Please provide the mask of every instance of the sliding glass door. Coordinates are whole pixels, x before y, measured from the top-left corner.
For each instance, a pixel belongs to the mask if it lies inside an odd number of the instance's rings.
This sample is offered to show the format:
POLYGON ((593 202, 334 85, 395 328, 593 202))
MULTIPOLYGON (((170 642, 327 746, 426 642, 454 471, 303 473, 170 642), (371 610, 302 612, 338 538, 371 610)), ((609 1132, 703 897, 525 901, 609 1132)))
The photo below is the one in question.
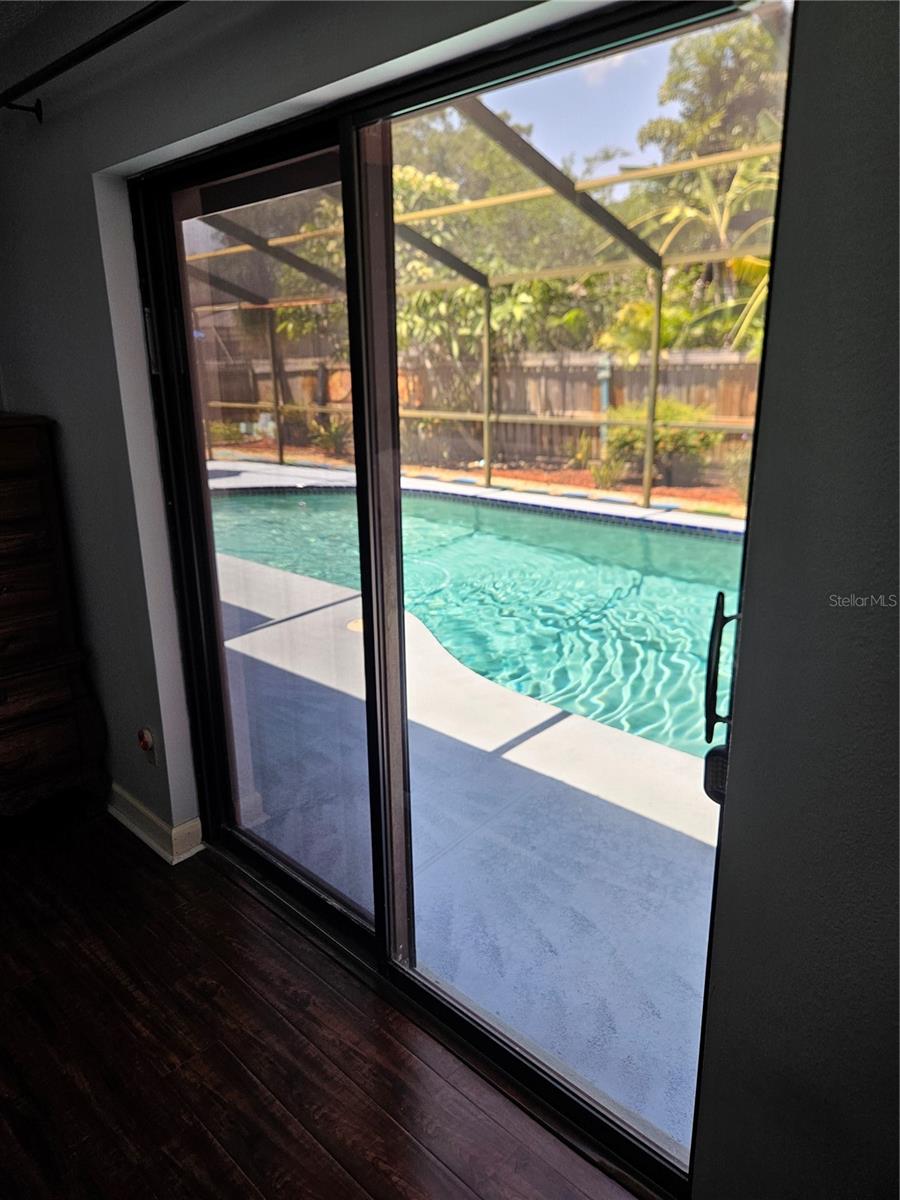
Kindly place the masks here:
POLYGON ((209 836, 279 878, 364 945, 375 968, 656 1180, 683 1182, 689 1161, 719 813, 727 771, 728 717, 786 86, 790 6, 773 2, 695 23, 699 8, 687 5, 679 27, 660 32, 646 5, 629 40, 609 15, 607 37, 555 43, 552 68, 534 52, 460 88, 452 79, 413 99, 391 95, 223 153, 152 177, 142 212, 148 260, 147 304, 160 349, 159 404, 209 836), (159 212, 172 236, 157 245, 159 212))
POLYGON ((235 826, 364 918, 371 919, 373 908, 364 668, 341 186, 338 151, 329 149, 270 170, 186 190, 174 196, 198 436, 201 445, 219 604, 219 631, 227 689, 235 826))
MULTIPOLYGON (((429 984, 683 1165, 691 1138, 719 809, 704 789, 708 637, 720 592, 728 615, 737 613, 747 488, 777 182, 787 57, 788 9, 776 6, 405 115, 391 121, 398 422, 401 475, 413 968, 429 984)), ((712 710, 727 713, 734 626, 726 628, 712 710)))

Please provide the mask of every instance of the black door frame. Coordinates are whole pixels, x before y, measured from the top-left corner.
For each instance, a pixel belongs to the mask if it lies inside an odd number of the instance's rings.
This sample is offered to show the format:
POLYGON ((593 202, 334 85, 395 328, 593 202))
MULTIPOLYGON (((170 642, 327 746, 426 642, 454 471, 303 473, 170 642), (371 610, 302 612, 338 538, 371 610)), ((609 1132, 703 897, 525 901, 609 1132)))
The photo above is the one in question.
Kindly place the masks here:
POLYGON ((419 1005, 532 1096, 541 1110, 557 1112, 573 1143, 662 1195, 687 1196, 690 1175, 564 1079, 412 971, 411 887, 400 543, 399 470, 389 121, 392 116, 606 51, 611 52, 740 12, 741 2, 624 1, 583 17, 152 170, 129 181, 163 482, 166 503, 204 841, 288 895, 320 931, 365 961, 392 987, 419 1005), (198 414, 193 398, 172 205, 173 192, 259 171, 335 145, 340 149, 344 211, 362 592, 375 907, 374 929, 231 822, 233 787, 230 763, 221 750, 230 740, 212 544, 198 414))

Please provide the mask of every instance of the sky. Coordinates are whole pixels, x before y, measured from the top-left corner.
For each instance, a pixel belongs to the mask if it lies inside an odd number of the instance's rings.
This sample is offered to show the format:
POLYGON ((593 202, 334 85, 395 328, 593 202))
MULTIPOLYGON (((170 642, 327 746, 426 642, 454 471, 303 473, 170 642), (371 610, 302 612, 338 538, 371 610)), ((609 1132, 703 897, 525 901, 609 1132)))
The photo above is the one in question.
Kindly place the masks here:
POLYGON ((660 161, 656 149, 639 150, 636 133, 649 118, 662 115, 677 116, 677 105, 660 105, 657 94, 667 71, 671 42, 664 42, 633 49, 518 83, 484 94, 482 98, 492 110, 509 112, 515 122, 534 125, 531 140, 535 147, 558 166, 567 155, 576 155, 576 170, 580 176, 585 157, 607 147, 631 152, 617 157, 603 173, 612 173, 621 162, 635 167, 660 161))
MULTIPOLYGON (((484 102, 495 111, 509 112, 515 122, 534 126, 530 141, 555 164, 561 165, 566 156, 575 154, 577 174, 581 175, 584 157, 607 147, 628 151, 597 170, 601 173, 614 173, 621 162, 634 166, 660 161, 657 150, 639 150, 636 133, 647 120, 657 115, 677 115, 677 105, 660 106, 657 93, 667 71, 671 41, 639 47, 510 85, 482 95, 484 102)), ((185 233, 190 252, 215 247, 222 239, 200 221, 186 222, 185 233)))

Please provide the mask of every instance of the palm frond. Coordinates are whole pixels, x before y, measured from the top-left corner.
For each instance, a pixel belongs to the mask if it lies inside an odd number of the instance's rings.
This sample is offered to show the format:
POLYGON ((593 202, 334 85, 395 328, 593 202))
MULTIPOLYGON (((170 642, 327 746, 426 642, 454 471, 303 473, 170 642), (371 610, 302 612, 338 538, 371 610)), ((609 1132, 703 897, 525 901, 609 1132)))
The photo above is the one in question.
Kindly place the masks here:
POLYGON ((743 230, 735 239, 732 244, 732 248, 736 250, 743 244, 748 241, 765 225, 774 223, 774 215, 766 215, 743 230))
POLYGON ((669 232, 659 246, 658 252, 661 256, 668 252, 677 236, 688 226, 701 219, 699 214, 694 213, 685 217, 676 224, 669 232))
POLYGON ((728 262, 737 282, 751 284, 755 287, 762 278, 768 275, 770 267, 770 260, 754 256, 738 256, 728 262))
POLYGON ((769 282, 768 272, 757 286, 747 303, 741 315, 728 335, 728 340, 731 346, 736 349, 742 342, 749 332, 754 318, 766 300, 769 282))

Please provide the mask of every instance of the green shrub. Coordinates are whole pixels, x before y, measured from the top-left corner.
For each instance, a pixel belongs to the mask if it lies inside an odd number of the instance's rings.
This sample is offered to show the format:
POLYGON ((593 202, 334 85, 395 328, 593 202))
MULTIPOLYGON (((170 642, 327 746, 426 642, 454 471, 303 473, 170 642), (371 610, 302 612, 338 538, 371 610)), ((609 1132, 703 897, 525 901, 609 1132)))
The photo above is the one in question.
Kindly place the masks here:
POLYGON ((244 436, 238 424, 221 421, 210 421, 207 426, 208 436, 211 445, 232 445, 240 443, 244 440, 244 436))
POLYGON ((746 502, 748 496, 752 447, 750 439, 730 440, 723 447, 721 461, 725 480, 741 497, 746 502))
MULTIPOLYGON (((713 415, 709 408, 689 404, 668 396, 659 396, 656 407, 656 425, 654 433, 654 462, 656 471, 665 483, 671 485, 674 469, 677 464, 700 464, 707 460, 711 451, 722 441, 723 433, 716 431, 664 427, 660 422, 702 422, 711 420, 713 415)), ((644 459, 646 407, 642 405, 623 405, 610 411, 610 417, 619 420, 627 419, 635 421, 634 425, 609 425, 608 452, 615 458, 635 465, 644 459)))
POLYGON ((605 459, 597 463, 592 464, 591 469, 594 485, 597 489, 608 490, 615 489, 622 480, 627 471, 629 464, 628 456, 622 456, 615 452, 614 453, 607 444, 607 453, 605 459))
POLYGON ((310 433, 308 413, 305 407, 297 405, 285 405, 282 411, 282 420, 284 439, 285 443, 294 446, 300 446, 307 445, 310 440, 310 433))
POLYGON ((352 422, 348 419, 340 417, 331 416, 327 425, 320 425, 311 431, 311 440, 315 446, 328 455, 336 457, 345 457, 348 451, 352 435, 352 422))

